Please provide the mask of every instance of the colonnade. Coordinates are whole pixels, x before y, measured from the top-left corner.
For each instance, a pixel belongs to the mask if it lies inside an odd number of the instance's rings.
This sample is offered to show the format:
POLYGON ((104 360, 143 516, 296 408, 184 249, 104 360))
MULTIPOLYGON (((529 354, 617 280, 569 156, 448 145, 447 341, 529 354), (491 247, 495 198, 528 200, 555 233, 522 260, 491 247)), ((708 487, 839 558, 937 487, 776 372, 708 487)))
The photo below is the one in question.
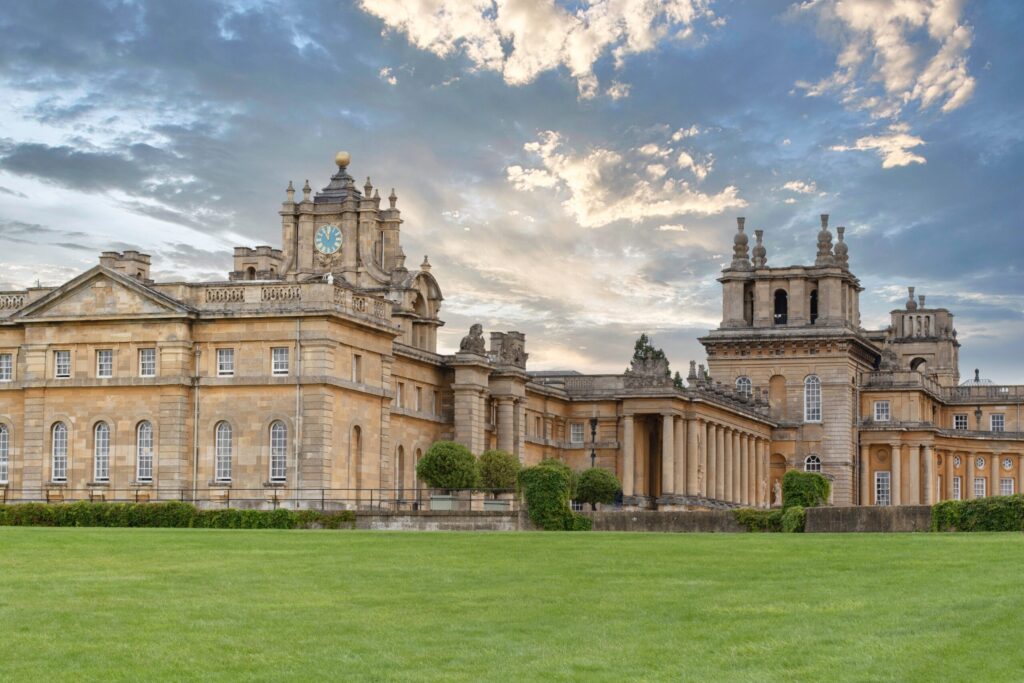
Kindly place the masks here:
MULTIPOLYGON (((769 479, 769 440, 752 432, 709 420, 667 413, 660 415, 661 440, 661 481, 661 497, 668 500, 673 497, 702 498, 752 507, 768 507, 770 503, 769 479)), ((643 471, 635 455, 635 432, 634 415, 624 415, 623 420, 623 491, 625 496, 638 496, 644 487, 638 485, 639 473, 643 471)))
POLYGON ((985 478, 984 497, 1001 495, 1001 480, 1012 479, 1012 493, 1024 492, 1024 466, 1020 454, 956 449, 936 449, 928 444, 906 444, 898 442, 862 444, 860 458, 860 505, 877 505, 873 471, 885 471, 878 467, 872 470, 870 453, 872 448, 888 446, 890 453, 890 504, 895 505, 931 505, 942 500, 976 498, 976 479, 985 478), (907 468, 903 467, 902 448, 905 444, 909 446, 907 468), (1004 458, 1009 458, 1011 463, 1009 471, 1003 465, 1004 458), (903 488, 907 487, 907 495, 903 495, 903 488), (960 457, 960 467, 955 461, 960 457), (959 491, 956 485, 959 477, 959 491), (940 455, 943 462, 939 466, 940 455))

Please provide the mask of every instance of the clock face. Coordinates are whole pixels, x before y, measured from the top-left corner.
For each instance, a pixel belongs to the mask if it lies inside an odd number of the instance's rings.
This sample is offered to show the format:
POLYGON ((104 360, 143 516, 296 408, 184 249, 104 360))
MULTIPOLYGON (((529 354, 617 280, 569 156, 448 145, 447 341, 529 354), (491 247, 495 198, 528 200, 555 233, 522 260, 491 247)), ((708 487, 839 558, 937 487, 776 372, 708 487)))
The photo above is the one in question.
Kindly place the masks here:
POLYGON ((323 225, 316 230, 315 237, 315 246, 318 251, 326 255, 334 254, 341 248, 342 242, 342 234, 339 227, 332 225, 323 225))

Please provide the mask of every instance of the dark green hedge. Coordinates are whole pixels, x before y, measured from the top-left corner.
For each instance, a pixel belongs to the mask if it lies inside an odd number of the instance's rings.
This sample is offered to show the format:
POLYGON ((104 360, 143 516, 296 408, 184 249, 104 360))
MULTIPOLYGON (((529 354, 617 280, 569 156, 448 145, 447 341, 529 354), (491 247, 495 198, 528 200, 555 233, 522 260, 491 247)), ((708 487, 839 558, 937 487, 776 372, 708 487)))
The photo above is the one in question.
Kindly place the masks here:
POLYGON ((432 444, 416 466, 416 473, 418 478, 432 488, 439 489, 468 489, 478 486, 479 472, 477 461, 468 448, 458 443, 449 441, 439 441, 432 444))
POLYGON ((932 507, 932 531, 1024 531, 1024 495, 1019 494, 1011 496, 999 496, 968 500, 949 500, 940 502, 932 507))
POLYGON ((355 513, 351 511, 323 512, 312 510, 294 511, 281 508, 272 511, 232 509, 200 510, 190 503, 179 502, 125 503, 83 502, 61 504, 26 503, 0 506, 0 526, 108 527, 221 528, 247 529, 264 528, 290 529, 303 528, 354 528, 355 513))
POLYGON ((782 532, 782 511, 777 509, 769 510, 765 510, 746 508, 742 508, 734 510, 734 516, 737 522, 751 532, 782 532))
POLYGON ((795 505, 784 509, 782 514, 781 521, 782 531, 788 533, 801 533, 805 531, 806 515, 805 508, 799 505, 795 505))
POLYGON ((517 474, 521 468, 520 463, 517 457, 507 452, 499 450, 488 450, 481 454, 478 460, 479 474, 479 485, 485 489, 511 489, 515 486, 517 474))
POLYGON ((545 530, 591 530, 592 520, 585 516, 573 513, 569 506, 570 497, 574 478, 572 470, 564 463, 546 459, 536 466, 520 470, 517 479, 517 483, 527 504, 527 511, 532 522, 539 528, 545 530))
POLYGON ((791 470, 785 473, 782 484, 783 496, 783 510, 793 506, 810 507, 817 507, 827 503, 830 491, 830 482, 823 476, 817 473, 791 470))

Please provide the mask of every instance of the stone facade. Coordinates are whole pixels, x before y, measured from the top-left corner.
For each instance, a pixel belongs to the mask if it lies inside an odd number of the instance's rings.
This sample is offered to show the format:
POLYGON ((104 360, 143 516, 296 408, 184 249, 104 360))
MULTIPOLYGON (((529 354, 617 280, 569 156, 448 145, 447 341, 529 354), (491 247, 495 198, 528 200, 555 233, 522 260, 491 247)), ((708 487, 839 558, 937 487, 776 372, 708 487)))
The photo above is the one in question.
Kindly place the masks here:
POLYGON ((717 509, 778 504, 778 482, 788 468, 818 469, 832 480, 836 504, 917 504, 977 492, 1024 488, 1020 413, 1024 388, 959 382, 953 314, 911 298, 886 330, 864 330, 859 323, 859 282, 848 268, 848 248, 840 227, 836 244, 823 215, 814 266, 769 267, 764 232, 758 229, 752 257, 741 218, 730 265, 723 273, 723 323, 701 340, 708 352, 708 368, 691 363, 685 387, 675 386, 660 358, 639 358, 622 376, 529 371, 526 335, 473 326, 453 356, 436 353, 442 294, 428 259, 410 271, 401 244, 402 219, 393 189, 384 208, 368 177, 361 191, 348 173, 349 155, 338 153, 337 170, 320 193, 305 183, 300 200, 290 183, 281 210, 282 247, 236 247, 232 272, 219 282, 153 282, 148 254, 104 251, 97 266, 58 287, 0 293, 0 490, 5 500, 179 499, 247 505, 336 506, 412 510, 425 498, 414 465, 434 440, 457 439, 476 453, 496 447, 514 454, 526 465, 557 457, 577 470, 594 465, 615 471, 623 484, 623 505, 662 510, 717 509))

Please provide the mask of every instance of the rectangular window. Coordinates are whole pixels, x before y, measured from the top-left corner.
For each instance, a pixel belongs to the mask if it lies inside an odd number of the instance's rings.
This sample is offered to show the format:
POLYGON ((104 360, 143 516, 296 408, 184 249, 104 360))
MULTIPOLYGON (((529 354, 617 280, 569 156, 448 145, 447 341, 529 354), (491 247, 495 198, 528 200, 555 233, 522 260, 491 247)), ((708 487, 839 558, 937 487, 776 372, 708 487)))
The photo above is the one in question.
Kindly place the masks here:
POLYGON ((402 408, 404 403, 403 401, 404 387, 404 383, 400 382, 397 383, 395 400, 396 402, 396 407, 402 408))
POLYGON ((96 376, 99 378, 110 378, 113 374, 113 351, 109 349, 105 349, 96 351, 97 365, 96 376))
POLYGON ((440 393, 437 391, 433 391, 433 402, 432 411, 434 415, 441 415, 441 406, 440 393))
POLYGON ((1000 496, 1009 496, 1014 494, 1014 478, 1000 478, 1000 496))
POLYGON ((1005 428, 1005 416, 1002 414, 992 414, 990 417, 990 428, 992 432, 1003 432, 1005 428))
POLYGON ((142 377, 152 377, 156 376, 156 348, 143 348, 139 350, 139 375, 142 377))
POLYGON ((352 363, 352 382, 362 383, 363 379, 362 356, 358 354, 353 354, 352 363))
POLYGON ((234 349, 217 349, 217 370, 218 376, 234 376, 234 349))
POLYGON ((272 375, 287 375, 289 372, 289 348, 285 347, 274 347, 272 350, 272 375))
POLYGON ((152 426, 148 421, 140 424, 137 430, 137 481, 142 482, 151 482, 153 477, 153 460, 154 442, 152 426))
POLYGON ((986 495, 987 484, 987 479, 983 477, 979 477, 974 479, 974 492, 975 498, 984 498, 986 495))
POLYGON ((888 422, 890 419, 890 401, 887 400, 883 401, 876 401, 874 404, 874 421, 879 422, 888 422))
POLYGON ((0 382, 8 382, 13 380, 13 355, 9 353, 0 354, 0 382))
POLYGON ((890 472, 886 471, 879 471, 875 473, 875 505, 880 506, 886 506, 891 505, 890 472))
POLYGON ((962 478, 958 476, 953 478, 953 487, 952 500, 961 500, 962 496, 962 478))
POLYGON ((576 444, 580 444, 584 442, 584 425, 581 423, 571 423, 570 442, 576 444))
POLYGON ((419 413, 422 409, 422 387, 415 387, 415 402, 414 409, 419 413))
POLYGON ((954 422, 953 426, 955 430, 967 430, 968 426, 967 414, 954 414, 954 422))
POLYGON ((67 350, 55 351, 55 377, 59 379, 66 378, 70 378, 71 374, 71 353, 67 350))
POLYGON ((99 423, 94 430, 94 480, 97 482, 105 482, 109 480, 109 468, 110 440, 109 427, 104 423, 99 423))

